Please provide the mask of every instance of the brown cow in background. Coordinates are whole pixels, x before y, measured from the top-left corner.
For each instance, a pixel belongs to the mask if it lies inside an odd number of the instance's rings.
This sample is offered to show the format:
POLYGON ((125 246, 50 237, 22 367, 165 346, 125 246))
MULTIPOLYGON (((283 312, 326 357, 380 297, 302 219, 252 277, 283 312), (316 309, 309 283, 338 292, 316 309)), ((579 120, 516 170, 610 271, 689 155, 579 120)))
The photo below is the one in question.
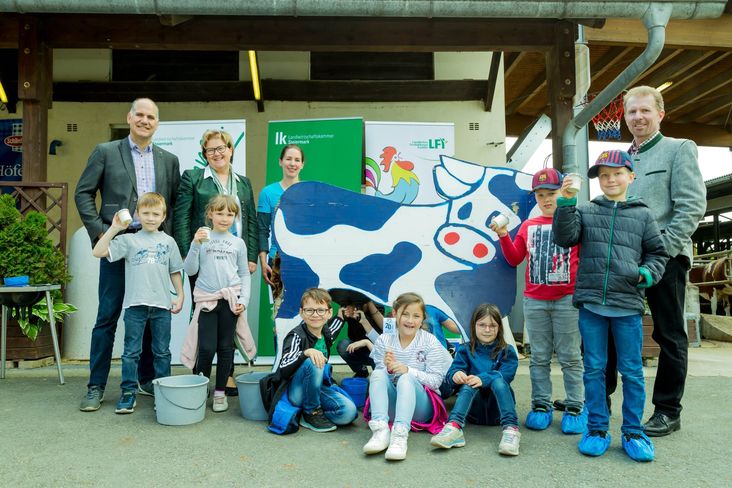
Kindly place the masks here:
POLYGON ((711 302, 711 314, 716 315, 718 304, 724 309, 727 316, 730 316, 731 308, 730 304, 732 293, 732 259, 729 257, 723 257, 710 262, 703 266, 692 268, 689 273, 689 281, 694 284, 719 281, 729 281, 725 284, 707 285, 698 285, 700 296, 711 302))

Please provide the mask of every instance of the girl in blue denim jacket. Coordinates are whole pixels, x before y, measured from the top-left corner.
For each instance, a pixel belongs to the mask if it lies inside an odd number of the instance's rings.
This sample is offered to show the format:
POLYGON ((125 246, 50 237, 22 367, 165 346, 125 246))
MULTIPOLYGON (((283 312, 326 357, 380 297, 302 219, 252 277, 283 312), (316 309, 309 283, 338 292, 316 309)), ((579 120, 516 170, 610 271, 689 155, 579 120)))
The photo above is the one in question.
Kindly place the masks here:
POLYGON ((432 437, 431 442, 433 446, 442 448, 461 447, 465 445, 463 429, 466 419, 476 424, 487 425, 502 424, 503 432, 498 449, 500 454, 515 456, 519 454, 520 436, 514 396, 510 384, 514 377, 518 366, 518 359, 515 350, 504 341, 501 313, 498 308, 491 304, 480 304, 473 313, 470 326, 471 343, 463 343, 458 348, 453 363, 446 376, 445 380, 452 389, 459 388, 457 399, 446 424, 440 433, 432 437))

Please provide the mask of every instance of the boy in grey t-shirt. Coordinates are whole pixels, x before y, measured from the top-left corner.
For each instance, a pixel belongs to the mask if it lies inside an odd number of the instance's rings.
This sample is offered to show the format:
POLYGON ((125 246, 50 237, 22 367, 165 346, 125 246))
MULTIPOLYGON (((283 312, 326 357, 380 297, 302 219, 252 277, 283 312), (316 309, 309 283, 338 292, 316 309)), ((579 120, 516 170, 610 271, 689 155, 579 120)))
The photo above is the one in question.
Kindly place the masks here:
POLYGON ((171 356, 169 348, 171 324, 171 313, 177 313, 181 310, 184 298, 181 272, 183 264, 178 248, 173 238, 158 229, 166 217, 166 202, 160 194, 151 192, 143 195, 138 202, 135 218, 132 222, 121 222, 119 215, 115 215, 112 225, 93 248, 93 256, 101 258, 107 257, 110 261, 125 260, 125 291, 123 304, 125 329, 124 351, 122 357, 122 393, 114 413, 125 414, 134 412, 138 380, 137 373, 143 335, 147 322, 151 327, 155 378, 169 376, 171 356), (172 280, 176 295, 171 301, 170 286, 172 280), (129 232, 115 237, 119 233, 125 230, 129 232))

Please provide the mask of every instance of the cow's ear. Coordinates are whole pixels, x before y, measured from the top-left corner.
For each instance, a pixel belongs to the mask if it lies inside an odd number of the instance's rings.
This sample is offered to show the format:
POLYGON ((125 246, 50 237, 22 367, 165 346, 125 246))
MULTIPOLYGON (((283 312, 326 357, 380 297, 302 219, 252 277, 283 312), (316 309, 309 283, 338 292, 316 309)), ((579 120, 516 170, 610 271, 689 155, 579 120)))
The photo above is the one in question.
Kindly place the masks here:
POLYGON ((462 182, 452 175, 442 166, 435 166, 433 169, 435 188, 440 195, 447 199, 455 199, 473 190, 473 186, 468 185, 462 182))
POLYGON ((440 157, 441 163, 449 173, 462 182, 469 185, 473 185, 479 182, 485 175, 485 167, 472 163, 447 156, 441 155, 440 157))

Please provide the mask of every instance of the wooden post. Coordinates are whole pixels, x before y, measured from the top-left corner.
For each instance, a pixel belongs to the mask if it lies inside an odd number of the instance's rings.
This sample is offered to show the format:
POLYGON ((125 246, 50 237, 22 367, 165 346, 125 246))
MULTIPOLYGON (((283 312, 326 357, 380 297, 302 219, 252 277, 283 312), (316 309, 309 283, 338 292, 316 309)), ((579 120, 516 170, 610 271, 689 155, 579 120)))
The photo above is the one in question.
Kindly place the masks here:
POLYGON ((567 21, 558 21, 555 26, 555 39, 554 46, 545 54, 547 78, 547 96, 551 113, 552 129, 552 153, 553 167, 561 171, 562 167, 562 138, 568 123, 573 117, 572 97, 574 96, 576 87, 574 45, 577 36, 575 23, 567 21))
POLYGON ((21 16, 19 20, 18 41, 18 94, 23 106, 23 141, 22 182, 46 181, 47 174, 48 109, 51 101, 52 71, 52 58, 51 51, 43 40, 41 20, 33 16, 21 16))

